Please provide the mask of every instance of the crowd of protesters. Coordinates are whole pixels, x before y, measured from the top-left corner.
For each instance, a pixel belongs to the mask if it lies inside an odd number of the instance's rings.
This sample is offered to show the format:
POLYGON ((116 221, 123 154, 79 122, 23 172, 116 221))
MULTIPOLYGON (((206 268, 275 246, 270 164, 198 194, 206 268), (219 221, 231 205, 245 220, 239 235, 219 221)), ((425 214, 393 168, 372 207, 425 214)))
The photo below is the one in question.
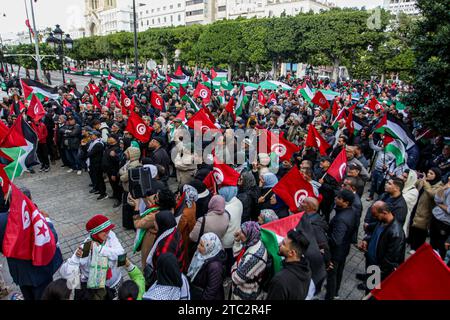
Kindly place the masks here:
MULTIPOLYGON (((301 148, 292 158, 278 163, 272 153, 259 153, 254 161, 232 165, 241 174, 237 186, 220 186, 212 193, 203 182, 213 169, 212 165, 188 163, 170 155, 189 152, 178 145, 179 130, 191 131, 178 116, 183 109, 187 121, 198 112, 188 99, 181 99, 179 91, 165 80, 148 75, 136 82, 128 81, 123 88, 124 93, 137 104, 134 110, 152 130, 151 138, 144 144, 126 130, 128 115, 121 106, 108 102, 113 90, 118 98, 121 91, 109 85, 107 79, 89 81, 100 89, 95 94, 101 108, 95 107, 91 87, 78 88, 72 81, 59 89, 59 99, 46 99, 42 102, 47 114, 37 122, 29 121, 39 137, 40 171, 47 172, 55 166, 65 167, 68 173, 81 175, 88 174, 90 178, 89 192, 98 194, 98 202, 113 197, 113 208, 122 207, 122 228, 136 230, 134 253, 141 252, 140 265, 133 265, 127 257, 123 266, 118 264, 125 252, 110 220, 101 214, 86 222, 87 238, 67 260, 55 259, 50 267, 33 267, 30 262, 8 258, 9 269, 15 283, 19 285, 25 299, 63 300, 67 299, 94 300, 114 299, 127 300, 253 300, 272 299, 293 300, 316 299, 324 293, 326 299, 338 299, 346 261, 352 245, 364 252, 367 266, 379 265, 382 281, 404 262, 407 252, 412 253, 429 239, 431 246, 449 263, 448 251, 450 243, 450 144, 446 137, 431 134, 411 117, 407 110, 398 110, 395 103, 414 88, 393 83, 383 85, 375 81, 334 81, 289 77, 278 79, 295 88, 303 83, 313 89, 335 91, 338 111, 355 106, 353 113, 363 128, 352 135, 344 120, 335 121, 331 107, 325 110, 307 101, 302 94, 281 90, 261 90, 266 97, 275 94, 276 100, 261 104, 257 90, 247 92, 248 102, 236 120, 225 108, 232 95, 237 101, 241 88, 237 83, 232 90, 214 90, 211 101, 204 106, 217 120, 215 125, 226 132, 225 139, 234 139, 232 132, 237 129, 264 129, 280 134, 301 148), (320 197, 306 197, 298 210, 305 213, 297 227, 289 232, 279 245, 279 254, 283 259, 282 270, 272 276, 269 271, 271 260, 261 238, 261 225, 290 216, 289 207, 271 190, 291 168, 298 168, 320 197), (405 163, 397 165, 395 155, 383 148, 383 135, 374 130, 385 112, 395 117, 405 130, 417 139, 414 147, 407 150, 405 163), (140 199, 133 199, 129 189, 129 169, 149 167, 153 179, 152 190, 140 199), (346 151, 349 166, 342 184, 325 174, 342 149, 346 151), (330 146, 325 156, 316 149, 305 145, 310 125, 318 130, 330 146), (162 111, 150 104, 152 91, 162 95, 166 108, 162 111), (375 111, 367 107, 368 101, 375 96, 382 106, 375 111), (125 268, 131 280, 123 280, 120 268, 125 268), (363 197, 372 204, 363 211, 363 197), (61 279, 53 281, 52 276, 59 269, 61 279), (106 177, 113 194, 107 195, 106 177), (269 169, 278 166, 275 174, 269 169)), ((6 79, 11 94, 0 103, 0 118, 10 127, 20 114, 20 100, 25 103, 18 79, 6 79)), ((202 98, 191 97, 201 77, 196 74, 186 92, 199 107, 203 105, 202 98)), ((0 244, 3 240, 8 211, 4 207, 0 217, 0 244)), ((362 282, 357 288, 368 292, 366 273, 353 275, 362 282)), ((248 148, 252 141, 244 140, 243 149, 248 148)))

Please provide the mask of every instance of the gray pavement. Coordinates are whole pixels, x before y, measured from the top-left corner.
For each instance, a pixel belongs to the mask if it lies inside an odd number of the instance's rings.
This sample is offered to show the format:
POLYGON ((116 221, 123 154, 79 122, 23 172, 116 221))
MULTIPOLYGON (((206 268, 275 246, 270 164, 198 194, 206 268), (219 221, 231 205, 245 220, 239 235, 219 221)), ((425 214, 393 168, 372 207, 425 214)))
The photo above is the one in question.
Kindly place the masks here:
MULTIPOLYGON (((16 185, 25 186, 30 189, 34 201, 40 208, 48 213, 56 228, 59 238, 59 243, 64 259, 68 259, 87 236, 85 225, 89 218, 97 214, 103 214, 110 218, 116 226, 114 230, 133 263, 140 265, 140 254, 131 254, 135 235, 134 231, 127 231, 122 228, 121 208, 113 209, 114 200, 108 199, 97 201, 97 195, 88 194, 90 179, 86 171, 79 177, 76 172, 67 173, 65 168, 60 168, 60 161, 47 173, 25 174, 20 178, 16 179, 16 185)), ((356 273, 364 272, 364 255, 353 246, 346 264, 339 297, 343 300, 359 300, 363 298, 364 292, 357 289, 358 283, 355 278, 356 273)), ((0 254, 0 273, 12 291, 18 291, 10 278, 5 258, 0 254)), ((369 204, 363 198, 364 212, 369 204)), ((109 195, 111 190, 107 183, 109 195)), ((325 289, 320 297, 323 298, 325 289)), ((58 272, 54 278, 59 277, 58 272)), ((171 185, 175 185, 174 180, 171 185)), ((362 233, 360 229, 360 238, 362 233)))

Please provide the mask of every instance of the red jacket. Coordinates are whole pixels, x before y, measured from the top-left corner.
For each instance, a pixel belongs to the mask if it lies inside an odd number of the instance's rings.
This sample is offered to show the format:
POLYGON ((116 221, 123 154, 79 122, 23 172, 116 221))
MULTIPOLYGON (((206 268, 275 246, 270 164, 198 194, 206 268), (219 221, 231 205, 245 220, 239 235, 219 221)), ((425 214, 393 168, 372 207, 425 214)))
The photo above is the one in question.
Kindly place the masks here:
POLYGON ((38 137, 38 142, 45 145, 48 134, 47 128, 43 122, 40 122, 37 124, 33 122, 32 124, 32 128, 36 133, 38 137))

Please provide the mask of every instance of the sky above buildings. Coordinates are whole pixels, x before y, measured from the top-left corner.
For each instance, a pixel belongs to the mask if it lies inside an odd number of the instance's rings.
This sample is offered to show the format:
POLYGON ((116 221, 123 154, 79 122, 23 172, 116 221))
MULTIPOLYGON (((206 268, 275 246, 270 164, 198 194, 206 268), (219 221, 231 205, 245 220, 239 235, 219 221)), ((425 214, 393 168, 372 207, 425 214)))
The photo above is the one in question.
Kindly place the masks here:
MULTIPOLYGON (((84 25, 84 0, 39 0, 34 4, 36 21, 38 28, 52 27, 56 24, 60 24, 63 30, 67 31, 84 25)), ((2 0, 2 4, 0 7, 0 34, 15 33, 26 30, 25 22, 26 18, 25 1, 29 7, 30 0, 2 0), (6 13, 6 17, 2 16, 6 13)), ((373 8, 383 4, 383 0, 333 0, 336 5, 342 7, 360 7, 373 8)), ((165 0, 153 0, 162 2, 163 4, 165 0)), ((31 13, 29 8, 30 22, 31 20, 31 13)), ((130 0, 130 4, 133 2, 130 0)))

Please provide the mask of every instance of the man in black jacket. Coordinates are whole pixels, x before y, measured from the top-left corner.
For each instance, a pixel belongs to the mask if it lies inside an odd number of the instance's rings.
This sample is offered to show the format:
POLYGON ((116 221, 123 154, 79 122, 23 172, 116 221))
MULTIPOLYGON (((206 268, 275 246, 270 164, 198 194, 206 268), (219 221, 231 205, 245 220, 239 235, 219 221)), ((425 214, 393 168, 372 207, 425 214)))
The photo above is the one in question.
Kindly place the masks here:
POLYGON ((279 248, 279 255, 285 257, 283 264, 283 269, 278 272, 272 279, 270 282, 268 291, 267 300, 305 300, 308 294, 311 283, 311 271, 308 262, 303 256, 303 254, 309 246, 309 242, 303 234, 296 231, 292 230, 288 232, 287 236, 282 242, 279 248))
POLYGON ((328 269, 327 286, 327 291, 325 299, 330 300, 337 299, 344 269, 346 259, 349 253, 356 224, 356 214, 352 207, 354 196, 353 192, 344 189, 338 192, 335 199, 336 206, 335 210, 336 214, 330 222, 329 236, 329 240, 331 259, 328 269))
POLYGON ((363 208, 361 200, 357 192, 358 180, 354 177, 346 177, 343 182, 342 187, 354 193, 355 198, 352 205, 353 210, 355 211, 356 217, 355 223, 356 223, 355 231, 352 238, 352 243, 356 244, 357 240, 360 223, 363 208))
POLYGON ((122 198, 123 189, 120 185, 120 181, 118 173, 120 168, 120 160, 122 152, 118 142, 120 138, 114 134, 109 134, 107 141, 107 145, 104 152, 102 160, 102 170, 107 174, 113 193, 112 198, 116 199, 116 200, 112 208, 116 208, 120 206, 122 202, 121 200, 122 198))
POLYGON ((94 181, 95 181, 94 185, 97 191, 96 194, 100 194, 97 200, 102 200, 108 198, 108 196, 106 193, 106 186, 103 177, 102 162, 104 147, 101 137, 101 133, 97 131, 91 131, 91 144, 89 145, 87 157, 88 157, 88 166, 94 181))
POLYGON ((335 193, 339 188, 337 181, 331 176, 326 173, 330 166, 332 162, 331 158, 327 156, 321 158, 320 162, 320 166, 321 170, 317 172, 318 176, 317 175, 318 182, 322 185, 319 189, 320 194, 322 194, 323 198, 322 202, 320 204, 320 210, 326 221, 329 222, 330 218, 330 214, 332 210, 334 205, 334 201, 335 193))
POLYGON ((162 181, 166 181, 170 172, 169 164, 171 163, 171 162, 170 158, 167 152, 162 146, 164 142, 160 137, 156 137, 151 140, 149 144, 149 148, 151 151, 149 157, 151 160, 151 164, 156 165, 160 165, 164 167, 166 176, 162 177, 160 177, 162 181))
MULTIPOLYGON (((385 279, 391 273, 404 261, 406 242, 402 224, 396 219, 389 204, 382 201, 376 201, 371 208, 371 214, 378 222, 369 229, 365 238, 359 245, 359 249, 365 252, 366 262, 366 267, 373 265, 379 266, 381 273, 381 280, 385 279)), ((363 283, 357 288, 367 290, 367 288, 363 283)))
POLYGON ((66 153, 66 157, 71 167, 67 172, 69 173, 74 171, 78 171, 77 174, 81 176, 81 166, 80 161, 78 155, 78 150, 80 145, 81 137, 81 127, 75 122, 75 118, 70 115, 67 119, 67 126, 64 126, 59 129, 61 131, 63 142, 63 146, 66 153))
MULTIPOLYGON (((383 201, 389 204, 392 211, 396 220, 403 226, 405 222, 407 214, 407 205, 405 200, 402 195, 402 191, 404 187, 404 182, 400 179, 395 177, 388 180, 385 186, 385 193, 381 196, 379 200, 383 201)), ((369 228, 373 228, 377 221, 371 214, 371 206, 366 213, 364 226, 364 230, 367 230, 369 228)))

